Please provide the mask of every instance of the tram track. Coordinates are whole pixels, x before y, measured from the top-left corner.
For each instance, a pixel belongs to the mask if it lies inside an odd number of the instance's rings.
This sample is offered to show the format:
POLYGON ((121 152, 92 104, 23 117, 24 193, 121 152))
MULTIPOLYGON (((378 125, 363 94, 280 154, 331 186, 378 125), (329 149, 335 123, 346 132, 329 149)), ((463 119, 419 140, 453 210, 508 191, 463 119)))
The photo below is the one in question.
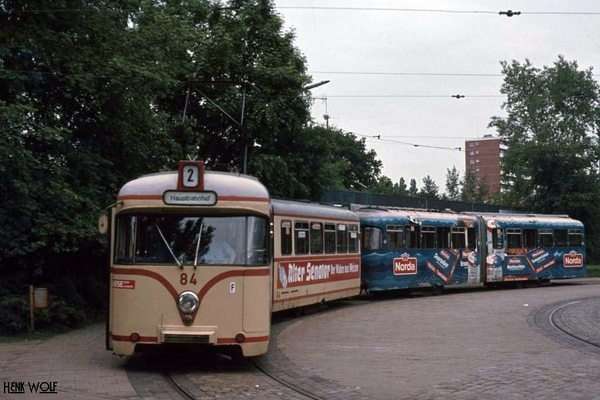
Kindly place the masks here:
POLYGON ((173 389, 178 394, 184 399, 189 400, 196 400, 195 395, 189 390, 176 378, 174 373, 166 371, 162 375, 163 377, 173 389))
MULTIPOLYGON (((213 397, 210 393, 206 393, 201 387, 193 383, 194 378, 193 374, 201 374, 198 372, 180 372, 166 371, 162 373, 162 377, 177 394, 184 400, 196 400, 200 398, 213 397)), ((308 399, 313 400, 325 400, 326 397, 318 396, 306 390, 279 377, 275 374, 270 372, 254 360, 249 360, 252 368, 261 373, 275 382, 269 389, 270 392, 277 393, 278 398, 308 399)), ((205 380, 209 378, 210 372, 201 372, 205 380)), ((268 398, 270 394, 266 394, 259 396, 262 398, 268 398)), ((249 385, 254 389, 262 385, 249 385)), ((242 395, 245 393, 240 393, 237 395, 242 395)))
POLYGON ((600 343, 596 342, 595 340, 591 340, 566 323, 562 317, 564 310, 577 304, 581 303, 581 301, 574 301, 566 304, 557 308, 550 313, 549 320, 550 324, 556 329, 562 332, 570 337, 580 341, 585 344, 600 348, 600 343))
POLYGON ((299 317, 297 311, 287 316, 283 314, 273 321, 271 343, 268 354, 252 358, 231 357, 215 351, 204 353, 192 353, 184 351, 158 351, 146 354, 138 354, 131 358, 126 367, 130 382, 138 394, 143 397, 163 395, 188 400, 211 398, 236 398, 240 396, 246 396, 263 399, 296 400, 323 400, 337 396, 348 400, 369 399, 364 393, 358 393, 354 389, 340 386, 298 366, 278 350, 277 341, 278 334, 293 324, 316 313, 324 313, 339 310, 340 308, 358 306, 366 303, 362 301, 350 301, 307 310, 299 317))
POLYGON ((329 394, 335 393, 339 390, 334 383, 319 379, 304 371, 297 369, 290 371, 278 363, 272 363, 265 357, 235 359, 221 356, 217 353, 206 354, 202 357, 196 357, 190 353, 163 352, 156 354, 138 354, 126 367, 129 380, 135 390, 141 398, 158 397, 180 398, 186 400, 213 398, 236 398, 243 396, 264 399, 297 400, 323 400, 330 398, 329 394))
POLYGON ((588 353, 592 352, 600 355, 600 321, 598 307, 600 303, 600 297, 590 297, 568 301, 550 304, 532 313, 528 318, 530 326, 563 345, 588 353))

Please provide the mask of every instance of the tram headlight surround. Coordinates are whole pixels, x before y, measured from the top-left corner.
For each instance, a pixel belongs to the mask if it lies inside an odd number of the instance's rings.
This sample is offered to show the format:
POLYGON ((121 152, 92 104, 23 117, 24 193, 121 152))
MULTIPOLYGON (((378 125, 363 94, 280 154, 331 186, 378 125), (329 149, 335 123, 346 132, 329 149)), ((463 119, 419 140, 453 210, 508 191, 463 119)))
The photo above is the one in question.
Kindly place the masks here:
POLYGON ((199 299, 196 293, 189 291, 185 291, 179 295, 177 302, 178 307, 181 312, 186 314, 190 314, 194 312, 198 309, 199 305, 199 299))

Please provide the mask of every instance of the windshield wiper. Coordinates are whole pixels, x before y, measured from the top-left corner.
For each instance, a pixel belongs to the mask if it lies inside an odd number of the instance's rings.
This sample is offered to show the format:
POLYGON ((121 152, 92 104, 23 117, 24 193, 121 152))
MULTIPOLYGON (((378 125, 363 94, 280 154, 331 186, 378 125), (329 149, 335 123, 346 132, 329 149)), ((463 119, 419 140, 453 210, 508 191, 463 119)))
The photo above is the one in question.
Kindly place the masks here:
POLYGON ((200 226, 198 236, 198 240, 196 248, 195 258, 194 265, 194 269, 198 268, 197 267, 199 251, 200 244, 201 240, 203 224, 203 220, 202 219, 200 226))
POLYGON ((158 225, 156 223, 155 226, 159 233, 164 243, 168 249, 173 258, 176 262, 179 267, 183 269, 182 263, 180 262, 173 252, 167 241, 158 225))

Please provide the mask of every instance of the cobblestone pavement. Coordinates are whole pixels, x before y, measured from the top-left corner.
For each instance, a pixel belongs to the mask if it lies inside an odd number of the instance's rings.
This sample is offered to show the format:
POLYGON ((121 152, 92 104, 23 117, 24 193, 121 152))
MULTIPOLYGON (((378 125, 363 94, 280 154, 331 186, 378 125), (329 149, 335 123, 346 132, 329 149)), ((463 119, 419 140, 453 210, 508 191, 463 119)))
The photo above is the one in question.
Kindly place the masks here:
MULTIPOLYGON (((302 385, 320 397, 338 399, 600 399, 600 354, 597 349, 570 342, 544 324, 553 304, 584 299, 563 310, 562 323, 589 339, 600 340, 600 278, 555 283, 550 287, 510 290, 448 290, 443 296, 362 301, 274 326, 272 348, 268 355, 258 358, 258 363, 282 379, 302 385)), ((114 356, 104 349, 104 324, 97 324, 43 341, 0 343, 0 378, 5 388, 7 383, 57 382, 57 399, 162 399, 181 398, 170 388, 160 389, 162 379, 159 374, 149 375, 141 371, 131 371, 130 360, 114 356), (156 391, 143 389, 157 387, 156 391)), ((293 398, 280 394, 269 379, 252 372, 240 371, 184 378, 209 390, 210 395, 201 398, 293 398), (257 383, 252 390, 248 389, 250 383, 257 383)), ((34 399, 55 397, 31 393, 25 385, 26 393, 12 396, 0 392, 0 398, 34 399)))
MULTIPOLYGON (((377 399, 600 399, 600 355, 581 346, 574 348, 552 338, 529 324, 527 315, 547 304, 572 299, 600 297, 600 279, 554 284, 550 287, 507 290, 448 291, 444 296, 379 301, 320 315, 296 322, 278 336, 279 350, 298 366, 341 385, 360 387, 363 392, 377 399)), ((579 316, 574 308, 568 316, 568 321, 586 320, 586 330, 599 332, 600 326, 597 309, 581 307, 579 316)))
POLYGON ((0 343, 0 380, 5 388, 8 382, 24 382, 25 394, 7 395, 5 389, 0 394, 4 398, 27 399, 53 398, 60 399, 92 399, 97 398, 120 399, 136 399, 140 398, 131 386, 123 367, 125 359, 114 356, 104 348, 104 324, 97 324, 77 330, 42 341, 35 341, 16 343, 0 343), (56 382, 57 395, 31 393, 27 383, 33 384, 42 382, 56 382))

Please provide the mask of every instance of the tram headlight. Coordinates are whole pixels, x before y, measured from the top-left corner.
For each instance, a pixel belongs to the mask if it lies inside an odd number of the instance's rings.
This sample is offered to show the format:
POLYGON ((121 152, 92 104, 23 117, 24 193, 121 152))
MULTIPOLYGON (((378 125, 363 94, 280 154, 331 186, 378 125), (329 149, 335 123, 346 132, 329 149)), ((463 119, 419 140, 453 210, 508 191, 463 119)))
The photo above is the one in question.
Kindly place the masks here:
POLYGON ((192 313, 198 309, 199 303, 199 299, 196 293, 191 291, 187 291, 180 294, 177 303, 179 310, 184 313, 188 314, 192 313))

